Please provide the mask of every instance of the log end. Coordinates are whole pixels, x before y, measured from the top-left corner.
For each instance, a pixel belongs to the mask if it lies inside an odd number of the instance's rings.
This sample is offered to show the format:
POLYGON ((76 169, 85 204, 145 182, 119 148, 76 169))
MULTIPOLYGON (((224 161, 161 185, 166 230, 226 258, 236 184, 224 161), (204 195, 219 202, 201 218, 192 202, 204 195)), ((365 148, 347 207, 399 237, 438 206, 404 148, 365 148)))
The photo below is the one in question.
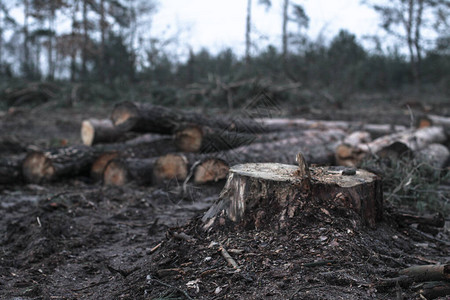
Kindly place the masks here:
POLYGON ((154 165, 153 174, 155 181, 159 183, 163 182, 167 180, 172 180, 174 179, 179 180, 183 180, 187 177, 188 171, 188 162, 185 156, 177 154, 167 154, 167 155, 159 157, 156 161, 154 165))
POLYGON ((121 186, 125 185, 128 181, 128 174, 126 166, 120 161, 120 160, 116 159, 111 161, 107 164, 103 173, 103 182, 105 185, 112 186, 121 186))
POLYGON ((119 152, 108 152, 100 155, 92 165, 90 174, 92 179, 95 181, 99 181, 103 178, 103 174, 108 163, 119 156, 119 152))
POLYGON ((226 179, 229 171, 229 167, 228 163, 221 159, 217 158, 208 158, 197 164, 195 169, 194 176, 194 183, 199 184, 203 184, 211 182, 216 182, 220 180, 226 179))
POLYGON ((139 115, 139 111, 136 105, 132 102, 123 102, 116 105, 113 110, 111 114, 111 119, 115 127, 119 127, 124 130, 130 130, 135 124, 139 115))
POLYGON ((84 145, 88 146, 92 146, 93 144, 94 139, 95 135, 95 130, 90 121, 88 120, 86 120, 82 122, 81 129, 81 138, 84 145))
POLYGON ((201 128, 197 126, 188 126, 175 132, 175 144, 178 150, 184 152, 199 152, 201 148, 202 144, 203 137, 203 133, 201 128))
POLYGON ((55 172, 55 168, 54 168, 50 159, 42 152, 34 152, 27 155, 22 164, 22 173, 26 182, 33 183, 39 183, 51 180, 55 172))

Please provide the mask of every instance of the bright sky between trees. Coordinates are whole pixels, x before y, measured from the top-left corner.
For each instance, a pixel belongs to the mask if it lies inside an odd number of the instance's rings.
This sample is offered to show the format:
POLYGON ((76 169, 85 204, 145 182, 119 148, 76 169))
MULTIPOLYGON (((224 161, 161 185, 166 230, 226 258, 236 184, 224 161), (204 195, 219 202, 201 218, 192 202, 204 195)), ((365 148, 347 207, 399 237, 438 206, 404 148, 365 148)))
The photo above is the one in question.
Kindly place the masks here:
MULTIPOLYGON (((237 54, 242 55, 244 51, 246 14, 247 0, 165 0, 160 2, 157 13, 153 16, 152 33, 157 36, 161 34, 168 37, 176 33, 180 34, 178 47, 186 49, 189 45, 196 51, 203 47, 210 49, 213 53, 228 47, 232 48, 237 54)), ((294 2, 303 5, 310 20, 309 28, 303 31, 314 41, 320 34, 328 41, 337 34, 340 29, 346 29, 357 36, 360 40, 365 35, 384 35, 383 30, 378 27, 379 18, 375 11, 369 7, 360 3, 360 0, 298 0, 294 2)), ((252 39, 257 48, 253 47, 253 51, 264 48, 269 44, 279 46, 281 42, 281 30, 282 0, 272 0, 272 6, 269 10, 264 6, 258 4, 258 0, 253 0, 252 17, 252 39)), ((295 32, 297 27, 292 23, 289 28, 295 32)))

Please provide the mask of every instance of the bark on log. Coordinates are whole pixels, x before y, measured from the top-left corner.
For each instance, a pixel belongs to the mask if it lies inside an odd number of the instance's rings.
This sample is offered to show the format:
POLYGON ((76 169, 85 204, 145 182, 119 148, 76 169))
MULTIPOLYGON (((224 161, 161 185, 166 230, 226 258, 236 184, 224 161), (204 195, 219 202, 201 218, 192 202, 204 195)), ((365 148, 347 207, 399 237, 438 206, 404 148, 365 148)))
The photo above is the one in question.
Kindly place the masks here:
POLYGON ((101 154, 100 154, 96 160, 93 163, 91 167, 90 176, 95 182, 100 181, 103 179, 103 175, 107 165, 113 160, 118 158, 121 154, 118 152, 105 152, 101 154))
POLYGON ((134 181, 140 184, 148 184, 152 182, 153 170, 153 166, 157 158, 139 159, 127 158, 129 159, 114 159, 109 162, 106 166, 103 173, 103 184, 110 186, 122 186, 132 181, 134 181))
POLYGON ((406 276, 415 282, 434 281, 439 281, 443 280, 450 281, 450 264, 444 264, 442 265, 426 265, 414 266, 401 270, 399 273, 400 276, 406 276))
POLYGON ((433 143, 440 143, 445 141, 446 137, 442 127, 428 127, 415 130, 409 130, 381 137, 368 143, 364 143, 354 146, 343 144, 338 146, 336 150, 336 160, 340 165, 349 166, 358 166, 362 161, 365 158, 372 154, 376 155, 383 158, 396 158, 406 153, 406 152, 413 153, 424 148, 433 143))
POLYGON ((450 152, 447 147, 441 144, 431 144, 426 147, 418 151, 415 155, 417 159, 428 164, 434 168, 438 169, 442 169, 449 165, 450 159, 450 152))
POLYGON ((435 299, 440 297, 444 297, 450 295, 450 282, 439 281, 437 282, 428 282, 424 284, 423 285, 420 290, 419 293, 428 300, 435 299))
POLYGON ((103 180, 103 173, 108 163, 112 160, 118 158, 142 158, 157 157, 176 151, 172 138, 168 138, 160 135, 146 135, 133 140, 125 142, 127 143, 98 145, 94 146, 99 155, 92 165, 91 170, 91 178, 95 181, 103 180))
POLYGON ((23 156, 21 157, 14 157, 4 158, 0 159, 0 184, 4 185, 9 184, 13 184, 20 183, 22 179, 21 169, 22 159, 23 161, 23 156))
POLYGON ((0 153, 4 154, 5 153, 15 154, 26 151, 26 147, 24 143, 14 136, 8 136, 4 137, 0 137, 0 153))
POLYGON ((401 225, 408 224, 406 225, 413 224, 419 224, 431 226, 436 227, 444 227, 445 223, 445 220, 442 214, 440 213, 435 214, 434 216, 428 217, 414 215, 410 213, 404 212, 393 212, 392 215, 398 223, 403 224, 401 225))
POLYGON ((182 152, 197 152, 206 153, 232 149, 244 145, 252 144, 256 137, 255 135, 239 133, 239 132, 228 131, 224 129, 193 125, 187 125, 175 130, 174 136, 174 142, 178 150, 182 152))
POLYGON ((55 149, 47 151, 36 151, 28 154, 22 164, 22 170, 23 176, 26 182, 37 183, 52 181, 56 180, 62 177, 79 175, 84 172, 88 173, 92 163, 93 163, 99 154, 95 149, 85 146, 76 146, 72 147, 68 147, 55 149))
POLYGON ((418 118, 417 127, 420 128, 435 126, 442 126, 447 134, 448 135, 450 136, 450 117, 441 116, 435 115, 428 115, 418 118))
POLYGON ((228 174, 229 168, 229 164, 225 161, 221 159, 214 157, 207 157, 198 161, 193 165, 191 169, 193 172, 193 179, 195 184, 203 184, 213 182, 217 182, 226 178, 228 174))
POLYGON ((183 155, 177 154, 168 154, 163 156, 144 159, 126 158, 128 159, 114 159, 108 163, 103 173, 103 184, 108 185, 121 186, 132 181, 134 181, 140 184, 156 184, 164 182, 168 180, 176 180, 181 181, 186 178, 188 170, 187 160, 183 155))
POLYGON ((111 120, 107 119, 102 120, 94 119, 90 119, 82 121, 81 130, 81 137, 83 144, 87 146, 91 146, 95 144, 106 143, 112 143, 118 140, 122 137, 124 133, 114 126, 111 120))
POLYGON ((226 165, 230 166, 238 164, 253 162, 267 162, 286 163, 291 164, 296 162, 295 157, 300 150, 308 161, 313 164, 334 164, 334 152, 335 146, 345 135, 344 131, 336 130, 329 130, 325 131, 317 130, 298 131, 297 136, 272 142, 262 143, 255 143, 226 151, 223 151, 211 154, 201 154, 187 153, 186 156, 191 166, 191 173, 194 173, 194 183, 207 183, 212 181, 206 180, 208 176, 201 178, 201 170, 197 176, 197 166, 201 166, 200 162, 205 162, 210 161, 209 171, 213 182, 224 179, 224 172, 226 165))
POLYGON ((230 170, 226 184, 220 195, 220 198, 203 217, 204 228, 208 229, 215 225, 221 225, 226 224, 228 219, 235 227, 252 228, 259 228, 268 227, 277 229, 284 228, 298 215, 300 211, 314 205, 325 208, 325 203, 353 210, 358 213, 365 224, 372 226, 381 219, 383 206, 381 180, 375 175, 363 170, 356 170, 354 175, 342 175, 343 167, 317 167, 309 169, 311 178, 297 166, 273 163, 257 163, 255 164, 245 164, 233 166, 230 170))
POLYGON ((407 129, 404 125, 378 124, 367 124, 359 122, 336 121, 309 120, 301 118, 297 119, 277 118, 264 118, 255 120, 259 122, 265 126, 269 130, 279 130, 282 128, 285 130, 289 128, 304 129, 340 129, 346 131, 367 131, 375 138, 385 135, 403 131, 407 129))
POLYGON ((160 106, 153 105, 146 103, 122 102, 115 106, 111 115, 111 119, 116 127, 124 131, 151 132, 166 134, 172 134, 178 128, 184 124, 188 123, 215 128, 220 128, 226 130, 231 130, 239 132, 248 132, 252 133, 263 132, 267 130, 260 124, 251 119, 237 118, 207 118, 201 114, 190 112, 180 111, 160 106))

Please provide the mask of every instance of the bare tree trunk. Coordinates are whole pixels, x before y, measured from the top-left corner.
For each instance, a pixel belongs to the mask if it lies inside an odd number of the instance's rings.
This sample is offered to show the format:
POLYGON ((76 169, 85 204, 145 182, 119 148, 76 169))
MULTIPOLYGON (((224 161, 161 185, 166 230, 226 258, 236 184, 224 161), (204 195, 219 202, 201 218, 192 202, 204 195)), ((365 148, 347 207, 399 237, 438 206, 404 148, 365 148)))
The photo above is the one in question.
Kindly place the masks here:
POLYGON ((251 35, 250 37, 251 31, 251 8, 252 0, 248 0, 247 4, 247 8, 246 27, 246 47, 245 52, 246 60, 246 64, 249 65, 250 61, 250 55, 251 39, 251 35))
POLYGON ((102 0, 100 2, 100 27, 101 35, 100 56, 100 68, 99 72, 101 82, 105 82, 105 78, 109 76, 105 76, 105 43, 106 29, 105 8, 105 2, 106 1, 102 0))
POLYGON ((83 18, 83 37, 82 58, 82 77, 85 81, 87 74, 87 54, 88 34, 88 29, 87 10, 88 0, 83 0, 83 14, 82 12, 83 18))
POLYGON ((407 40, 408 48, 410 56, 410 60, 411 68, 414 79, 415 84, 418 84, 419 80, 419 75, 417 65, 416 53, 414 51, 414 47, 413 28, 414 12, 415 0, 409 0, 408 3, 408 12, 406 20, 403 16, 403 21, 405 28, 407 36, 407 40))
POLYGON ((285 68, 287 66, 287 62, 288 42, 288 35, 287 30, 288 18, 288 14, 289 0, 284 0, 283 8, 283 12, 282 31, 282 54, 283 64, 285 68))
POLYGON ((420 31, 422 23, 422 18, 424 6, 424 0, 418 0, 418 6, 416 14, 416 21, 415 34, 414 43, 417 57, 416 60, 417 83, 420 85, 421 77, 421 70, 422 56, 421 52, 422 52, 420 40, 421 39, 421 35, 420 31))
POLYGON ((70 78, 71 82, 75 82, 76 64, 76 59, 77 49, 79 45, 77 40, 76 42, 76 24, 77 22, 76 17, 78 10, 78 1, 79 0, 75 1, 72 13, 71 35, 71 40, 72 48, 71 53, 70 74, 70 78))
POLYGON ((23 64, 24 70, 26 77, 30 76, 31 67, 30 69, 30 63, 29 42, 28 22, 29 12, 29 0, 24 0, 24 26, 23 30, 24 34, 24 44, 23 42, 24 59, 23 64))
POLYGON ((3 4, 2 0, 0 0, 0 76, 3 72, 3 4))
POLYGON ((53 55, 53 45, 54 35, 55 7, 55 2, 56 1, 52 0, 49 3, 50 7, 49 26, 48 48, 48 80, 53 80, 54 78, 55 66, 53 55))

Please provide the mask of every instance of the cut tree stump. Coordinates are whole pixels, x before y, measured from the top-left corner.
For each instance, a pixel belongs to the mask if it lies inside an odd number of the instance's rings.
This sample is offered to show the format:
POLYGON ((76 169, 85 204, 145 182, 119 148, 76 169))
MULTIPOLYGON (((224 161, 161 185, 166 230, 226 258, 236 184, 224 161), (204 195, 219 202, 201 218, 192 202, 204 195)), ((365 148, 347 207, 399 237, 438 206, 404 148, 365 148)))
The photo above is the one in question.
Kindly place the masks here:
POLYGON ((95 144, 106 143, 112 143, 118 140, 122 137, 124 133, 114 126, 111 120, 107 119, 100 120, 96 119, 91 119, 82 121, 81 130, 81 138, 84 145, 91 146, 95 144))
POLYGON ((315 167, 309 168, 310 178, 305 170, 304 159, 300 166, 272 163, 255 163, 236 165, 230 169, 227 181, 221 193, 220 198, 203 217, 204 227, 206 229, 226 224, 228 219, 235 227, 252 228, 258 228, 268 227, 276 229, 286 228, 291 220, 295 220, 300 211, 309 206, 320 206, 325 209, 331 209, 325 205, 345 208, 357 212, 365 225, 373 226, 382 218, 383 203, 381 183, 381 179, 375 175, 364 170, 352 170, 348 173, 344 167, 315 167))
POLYGON ((70 176, 73 177, 78 175, 84 172, 88 174, 91 165, 98 156, 98 152, 93 148, 86 146, 73 146, 44 151, 36 151, 28 154, 22 164, 22 171, 25 181, 31 183, 39 183, 51 181, 70 176))
POLYGON ((192 112, 180 111, 146 103, 128 102, 123 102, 116 105, 113 110, 111 115, 111 119, 114 125, 124 131, 151 132, 166 134, 173 134, 176 129, 186 124, 193 124, 226 130, 230 130, 238 132, 248 132, 252 133, 265 132, 264 126, 251 119, 237 118, 226 118, 220 117, 208 118, 201 114, 192 112))
POLYGON ((442 127, 426 127, 415 130, 409 130, 388 135, 379 138, 367 143, 361 143, 357 145, 341 144, 336 149, 336 160, 340 165, 349 166, 357 166, 367 157, 371 155, 376 155, 382 158, 397 158, 407 153, 413 154, 431 144, 444 142, 446 139, 445 133, 442 127))

